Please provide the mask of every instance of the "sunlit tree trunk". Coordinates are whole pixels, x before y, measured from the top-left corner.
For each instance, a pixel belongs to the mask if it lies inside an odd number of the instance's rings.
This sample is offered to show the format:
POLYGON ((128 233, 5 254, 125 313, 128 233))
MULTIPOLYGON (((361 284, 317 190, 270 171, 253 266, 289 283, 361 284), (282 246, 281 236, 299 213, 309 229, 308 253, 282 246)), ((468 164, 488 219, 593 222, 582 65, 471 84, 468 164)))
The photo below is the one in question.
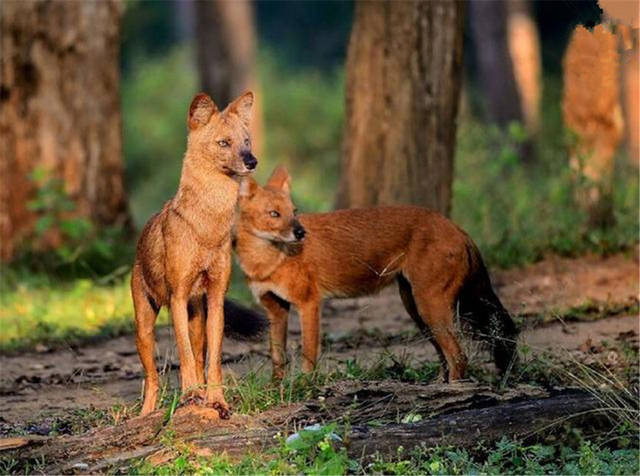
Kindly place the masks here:
POLYGON ((253 147, 259 154, 262 142, 261 103, 257 73, 255 47, 256 39, 254 13, 250 0, 207 0, 194 2, 197 59, 201 85, 204 91, 210 94, 219 107, 223 107, 247 89, 253 90, 256 95, 256 101, 253 107, 253 118, 251 123, 253 147))
POLYGON ((529 132, 532 136, 537 133, 539 126, 539 115, 542 83, 541 79, 542 71, 540 43, 536 24, 531 15, 531 8, 529 0, 509 0, 507 4, 507 23, 508 45, 521 107, 523 118, 529 132))
POLYGON ((401 203, 426 206, 446 214, 450 209, 456 123, 462 72, 463 27, 464 3, 449 1, 409 1, 391 2, 361 1, 356 4, 355 17, 349 45, 346 69, 346 118, 341 180, 336 206, 342 208, 401 203))
MULTIPOLYGON (((119 81, 119 48, 121 4, 113 0, 80 2, 3 0, 0 4, 2 63, 0 91, 0 141, 1 145, 0 174, 2 181, 0 188, 0 256, 5 261, 12 257, 20 243, 32 234, 37 214, 28 209, 27 202, 36 195, 36 185, 28 176, 37 167, 64 181, 64 190, 76 205, 73 214, 88 218, 97 224, 130 224, 123 178, 119 81)), ((53 232, 41 240, 41 246, 55 246, 61 237, 53 232)))

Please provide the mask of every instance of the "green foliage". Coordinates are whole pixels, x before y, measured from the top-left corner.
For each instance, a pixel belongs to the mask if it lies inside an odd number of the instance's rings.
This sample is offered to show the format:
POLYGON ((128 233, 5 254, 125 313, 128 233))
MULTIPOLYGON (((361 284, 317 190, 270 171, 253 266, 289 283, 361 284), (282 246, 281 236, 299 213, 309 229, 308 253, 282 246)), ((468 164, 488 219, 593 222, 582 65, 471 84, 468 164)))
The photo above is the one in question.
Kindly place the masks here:
POLYGON ((488 449, 480 445, 472 451, 446 447, 426 448, 418 449, 408 454, 400 450, 397 458, 389 461, 379 457, 362 472, 366 474, 398 474, 417 475, 421 474, 440 475, 488 474, 567 474, 578 475, 601 474, 637 474, 639 469, 638 462, 639 453, 638 448, 624 449, 612 449, 605 447, 599 447, 591 441, 584 441, 575 449, 568 446, 543 444, 525 445, 518 441, 504 438, 488 449))
POLYGON ((131 209, 136 226, 140 229, 152 214, 160 210, 165 201, 171 198, 176 191, 180 175, 182 158, 185 150, 187 130, 186 121, 188 106, 197 89, 197 81, 194 68, 195 60, 187 47, 180 47, 172 50, 165 56, 159 58, 140 60, 134 64, 130 73, 124 77, 122 84, 123 142, 127 183, 130 193, 131 209))
POLYGON ((331 73, 322 73, 312 70, 287 68, 285 60, 266 50, 260 57, 260 71, 264 103, 265 149, 258 166, 257 179, 263 183, 277 164, 286 164, 293 178, 293 196, 300 210, 307 212, 326 211, 332 208, 339 174, 339 164, 342 136, 344 110, 343 73, 341 69, 331 73))
POLYGON ((335 424, 300 430, 294 437, 286 441, 282 439, 277 447, 259 455, 248 454, 238 461, 234 461, 225 454, 206 458, 193 455, 187 447, 176 445, 179 455, 169 463, 155 467, 147 462, 141 462, 135 467, 136 473, 166 475, 196 474, 200 475, 217 474, 239 475, 246 474, 294 474, 327 475, 345 474, 348 468, 356 467, 355 463, 348 458, 340 437, 336 434, 337 428, 335 424))
POLYGON ((459 124, 455 166, 452 218, 477 242, 488 264, 507 267, 535 262, 548 253, 575 256, 589 251, 606 254, 626 249, 637 242, 639 209, 637 197, 640 191, 637 173, 622 150, 617 157, 613 191, 614 226, 606 230, 590 227, 585 212, 577 206, 574 199, 577 189, 589 185, 573 179, 568 160, 565 134, 560 109, 561 84, 557 79, 548 77, 545 84, 545 96, 543 101, 541 126, 530 165, 523 165, 518 154, 519 147, 526 138, 526 131, 517 124, 511 124, 505 133, 496 127, 482 123, 471 117, 462 117, 459 124))
POLYGON ((124 260, 128 261, 131 256, 130 249, 124 242, 124 236, 121 228, 117 227, 98 228, 89 220, 74 213, 77 207, 65 190, 63 180, 52 176, 45 168, 36 168, 31 174, 30 178, 36 185, 36 196, 27 203, 27 208, 36 214, 36 220, 34 226, 34 236, 26 240, 13 263, 13 269, 22 267, 50 274, 64 275, 75 274, 95 276, 113 271, 124 260), (52 252, 42 252, 37 242, 46 236, 55 236, 60 243, 52 252))

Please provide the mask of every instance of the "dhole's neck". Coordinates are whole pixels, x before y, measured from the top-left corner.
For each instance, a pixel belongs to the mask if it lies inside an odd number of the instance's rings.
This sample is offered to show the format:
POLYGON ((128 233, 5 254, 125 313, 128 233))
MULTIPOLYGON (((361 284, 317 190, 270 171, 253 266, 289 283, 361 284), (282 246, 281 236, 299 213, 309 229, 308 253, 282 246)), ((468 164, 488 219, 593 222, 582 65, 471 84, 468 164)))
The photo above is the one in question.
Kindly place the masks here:
POLYGON ((234 179, 220 172, 211 163, 207 163, 204 159, 191 157, 187 154, 183 162, 183 167, 178 191, 172 201, 171 207, 185 220, 196 234, 203 246, 218 246, 221 242, 229 240, 235 207, 237 202, 239 185, 234 179))
POLYGON ((235 241, 235 249, 238 259, 240 265, 249 280, 260 281, 268 279, 282 263, 288 257, 285 253, 268 241, 255 235, 240 224, 236 230, 235 241))
POLYGON ((237 201, 239 184, 235 179, 223 173, 209 160, 188 151, 185 155, 176 200, 178 204, 188 197, 190 207, 197 206, 203 211, 215 214, 221 213, 226 215, 233 210, 237 201))

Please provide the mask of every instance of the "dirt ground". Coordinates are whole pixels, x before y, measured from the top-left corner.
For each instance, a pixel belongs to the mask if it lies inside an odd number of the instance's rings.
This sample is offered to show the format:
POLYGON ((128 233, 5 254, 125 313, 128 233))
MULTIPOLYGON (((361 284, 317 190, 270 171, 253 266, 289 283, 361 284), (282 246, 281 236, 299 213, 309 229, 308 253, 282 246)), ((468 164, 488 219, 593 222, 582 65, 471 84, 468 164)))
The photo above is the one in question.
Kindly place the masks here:
MULTIPOLYGON (((637 343, 639 324, 638 315, 618 312, 613 316, 591 321, 568 321, 563 318, 569 309, 590 304, 589 308, 606 311, 611 306, 638 302, 638 254, 634 256, 586 257, 576 259, 550 258, 530 267, 493 273, 494 284, 505 306, 515 314, 527 316, 544 315, 546 323, 526 318, 521 339, 533 349, 575 350, 624 337, 637 343)), ((140 395, 142 382, 141 368, 132 336, 128 335, 83 348, 0 357, 0 436, 19 425, 28 432, 45 434, 51 431, 51 419, 59 415, 82 411, 88 408, 109 408, 118 403, 129 405, 140 395), (25 426, 25 422, 41 422, 25 426)), ((413 324, 405 312, 394 288, 390 288, 379 295, 367 298, 333 300, 326 303, 323 313, 324 349, 321 365, 330 368, 354 358, 361 362, 371 362, 388 352, 416 362, 437 359, 434 348, 416 335, 413 324)), ((226 371, 240 377, 250 369, 269 368, 267 339, 258 343, 245 343, 227 340, 224 345, 223 361, 226 371)), ((158 332, 157 365, 168 370, 171 380, 176 380, 177 357, 170 328, 160 328, 158 332)), ((291 315, 290 320, 290 344, 292 355, 296 352, 300 334, 297 316, 291 315)), ((471 352, 472 359, 482 359, 482 355, 471 352)))

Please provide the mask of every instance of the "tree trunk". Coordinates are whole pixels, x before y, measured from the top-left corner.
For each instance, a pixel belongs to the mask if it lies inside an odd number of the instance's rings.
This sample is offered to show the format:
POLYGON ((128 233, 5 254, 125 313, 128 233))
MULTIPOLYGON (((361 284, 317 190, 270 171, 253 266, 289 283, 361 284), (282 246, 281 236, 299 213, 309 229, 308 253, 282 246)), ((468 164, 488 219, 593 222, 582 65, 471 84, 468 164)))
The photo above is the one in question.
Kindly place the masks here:
MULTIPOLYGON (((36 185, 30 178, 30 173, 38 167, 64 182, 64 190, 76 205, 72 214, 88 218, 97 224, 130 224, 123 178, 119 84, 119 44, 121 4, 113 0, 97 2, 25 1, 4 0, 0 5, 0 18, 2 51, 0 139, 2 154, 0 169, 4 184, 0 188, 0 258, 7 261, 15 254, 18 244, 32 235, 37 214, 28 209, 27 202, 36 195, 36 185)), ((60 234, 43 237, 41 246, 55 246, 60 234)))
POLYGON ((542 69, 540 43, 536 24, 531 14, 531 8, 529 0, 509 0, 507 7, 508 17, 507 21, 508 43, 510 56, 513 66, 514 76, 519 96, 521 109, 524 121, 530 134, 534 135, 538 132, 542 79, 542 69))
POLYGON ((464 4, 458 1, 410 1, 394 2, 360 1, 356 6, 354 23, 349 46, 346 68, 346 118, 341 182, 337 199, 337 207, 342 208, 404 203, 425 206, 448 215, 450 208, 456 123, 462 72, 463 26, 464 4))
POLYGON ((471 31, 474 43, 480 83, 485 99, 488 118, 501 126, 505 126, 511 121, 518 121, 523 122, 522 112, 511 59, 508 47, 507 28, 507 6, 505 0, 470 0, 470 9, 471 31))
POLYGON ((256 102, 253 107, 253 116, 251 127, 253 149, 259 154, 261 147, 261 104, 256 71, 255 44, 256 40, 254 16, 252 5, 249 0, 210 0, 193 2, 195 10, 195 23, 197 59, 201 85, 204 91, 211 95, 218 106, 222 108, 244 91, 249 89, 256 93, 256 102))

